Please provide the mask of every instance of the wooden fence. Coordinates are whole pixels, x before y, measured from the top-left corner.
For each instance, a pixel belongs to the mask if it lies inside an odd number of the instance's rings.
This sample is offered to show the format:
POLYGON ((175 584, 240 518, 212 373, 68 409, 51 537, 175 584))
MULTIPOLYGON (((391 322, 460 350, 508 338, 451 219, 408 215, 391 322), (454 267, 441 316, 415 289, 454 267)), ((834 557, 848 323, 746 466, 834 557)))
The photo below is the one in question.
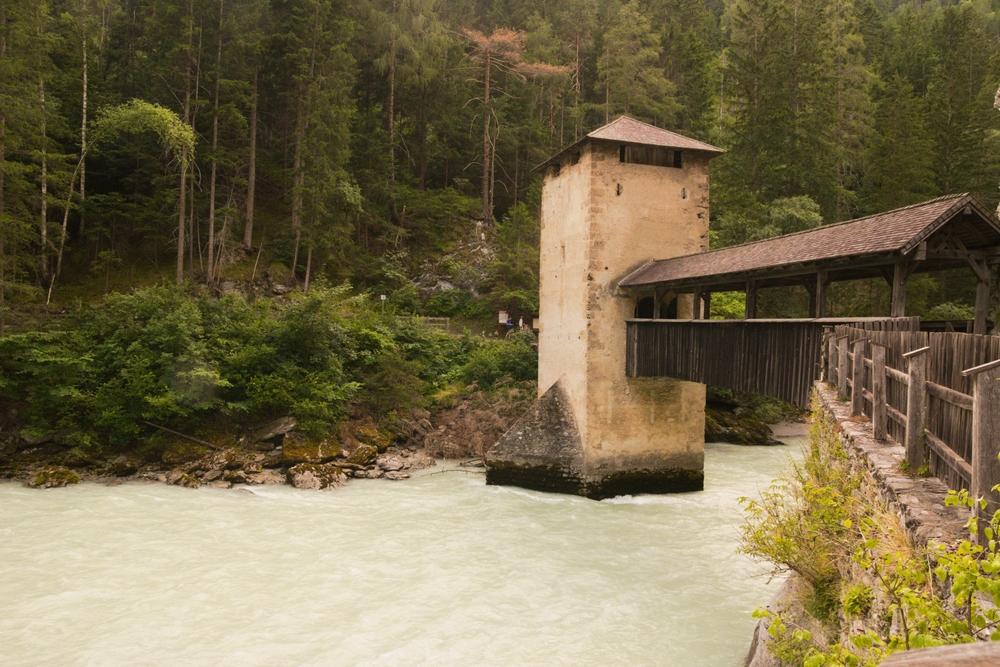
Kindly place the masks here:
POLYGON ((955 489, 967 489, 975 497, 986 497, 995 505, 997 498, 990 489, 1000 482, 1000 464, 996 458, 1000 448, 1000 336, 911 331, 874 331, 846 325, 827 328, 822 365, 824 379, 836 387, 842 399, 850 400, 852 415, 870 417, 875 438, 881 440, 892 439, 905 445, 908 467, 915 471, 927 465, 930 472, 955 489))

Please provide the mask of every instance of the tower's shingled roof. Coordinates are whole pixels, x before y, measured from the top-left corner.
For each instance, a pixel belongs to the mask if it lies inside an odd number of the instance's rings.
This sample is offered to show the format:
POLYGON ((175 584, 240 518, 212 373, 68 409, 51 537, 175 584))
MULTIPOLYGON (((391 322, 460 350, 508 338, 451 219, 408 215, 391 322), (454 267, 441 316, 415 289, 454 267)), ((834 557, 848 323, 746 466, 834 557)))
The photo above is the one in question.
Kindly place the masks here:
POLYGON ((609 123, 588 133, 586 138, 625 143, 665 147, 686 150, 693 150, 719 154, 726 151, 714 146, 652 125, 638 120, 626 115, 622 115, 609 123))
POLYGON ((725 150, 712 145, 638 120, 626 115, 622 115, 614 120, 590 132, 574 143, 563 148, 535 168, 540 169, 558 160, 563 155, 588 141, 603 141, 628 144, 654 146, 707 153, 713 156, 726 152, 725 150))

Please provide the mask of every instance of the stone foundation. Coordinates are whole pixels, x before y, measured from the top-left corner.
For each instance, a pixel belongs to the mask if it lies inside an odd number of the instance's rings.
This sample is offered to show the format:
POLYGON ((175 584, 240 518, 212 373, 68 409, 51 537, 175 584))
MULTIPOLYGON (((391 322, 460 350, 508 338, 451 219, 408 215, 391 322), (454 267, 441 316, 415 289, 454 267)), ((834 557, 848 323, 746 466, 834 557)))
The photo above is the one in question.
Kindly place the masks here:
POLYGON ((698 491, 703 489, 703 474, 700 457, 640 457, 620 460, 612 467, 607 460, 588 463, 567 395, 561 384, 557 382, 534 403, 529 411, 513 425, 485 456, 487 484, 517 486, 541 491, 574 494, 596 499, 625 495, 698 491))

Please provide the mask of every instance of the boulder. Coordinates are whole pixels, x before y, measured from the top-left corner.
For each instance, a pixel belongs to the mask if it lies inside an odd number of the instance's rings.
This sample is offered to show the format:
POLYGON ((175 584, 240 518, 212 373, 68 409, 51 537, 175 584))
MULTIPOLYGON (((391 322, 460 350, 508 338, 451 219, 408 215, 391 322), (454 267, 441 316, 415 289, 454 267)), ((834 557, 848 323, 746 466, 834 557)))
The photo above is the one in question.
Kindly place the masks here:
POLYGON ((108 471, 109 473, 117 477, 127 477, 133 475, 137 472, 138 468, 135 462, 124 456, 118 456, 109 464, 108 471))
POLYGON ((49 467, 35 473, 27 483, 27 485, 33 488, 54 488, 63 487, 79 483, 82 480, 78 474, 67 468, 58 467, 49 467))
POLYGON ((721 442, 740 445, 778 445, 783 444, 774 438, 770 426, 748 409, 740 408, 729 410, 720 407, 708 406, 706 410, 705 427, 705 442, 721 442))
POLYGON ((387 472, 392 472, 399 471, 405 468, 409 467, 409 465, 401 456, 393 454, 382 454, 377 458, 376 463, 378 467, 387 472))
POLYGON ((391 471, 385 473, 385 479, 392 480, 400 480, 407 479, 411 476, 407 473, 399 471, 391 471))
POLYGON ((212 469, 205 472, 202 476, 202 480, 205 482, 213 482, 222 478, 223 474, 223 470, 219 469, 212 469))
POLYGON ((332 464, 301 463, 289 469, 287 473, 287 482, 298 489, 318 490, 331 489, 343 485, 346 481, 346 476, 340 468, 332 464))
POLYGON ((286 475, 275 470, 267 469, 260 472, 249 474, 247 476, 247 483, 255 485, 282 484, 286 482, 286 475))
POLYGON ((188 488, 198 488, 201 484, 200 480, 191 474, 182 470, 171 470, 166 476, 164 480, 167 484, 181 486, 188 488))
POLYGON ((347 460, 352 464, 364 466, 370 465, 375 462, 378 456, 379 452, 375 446, 368 444, 361 444, 355 451, 351 453, 347 460))
POLYGON ((272 441, 289 433, 297 427, 297 421, 294 417, 286 416, 267 423, 247 434, 245 441, 250 444, 272 441))
POLYGON ((324 463, 332 460, 342 455, 343 451, 339 443, 329 440, 313 440, 296 433, 287 434, 281 444, 281 456, 285 464, 310 463, 324 463))
POLYGON ((375 447, 378 452, 384 452, 392 443, 392 439, 390 435, 380 429, 370 420, 357 425, 353 430, 353 436, 358 442, 375 447))

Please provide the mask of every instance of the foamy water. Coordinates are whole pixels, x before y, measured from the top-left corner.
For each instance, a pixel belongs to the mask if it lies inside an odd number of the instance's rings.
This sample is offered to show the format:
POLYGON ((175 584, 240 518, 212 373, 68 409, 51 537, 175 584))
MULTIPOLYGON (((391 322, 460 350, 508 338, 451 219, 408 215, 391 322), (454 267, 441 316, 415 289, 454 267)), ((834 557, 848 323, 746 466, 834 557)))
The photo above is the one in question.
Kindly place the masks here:
POLYGON ((357 480, 332 493, 299 491, 288 487, 255 488, 250 491, 198 490, 139 483, 108 487, 92 484, 38 492, 12 483, 0 484, 0 665, 175 665, 740 665, 750 640, 753 609, 767 602, 776 588, 763 567, 736 553, 741 496, 753 494, 783 470, 800 449, 793 439, 791 447, 753 448, 709 444, 706 451, 706 491, 681 495, 625 497, 602 502, 485 485, 482 475, 439 466, 405 482, 357 480))

